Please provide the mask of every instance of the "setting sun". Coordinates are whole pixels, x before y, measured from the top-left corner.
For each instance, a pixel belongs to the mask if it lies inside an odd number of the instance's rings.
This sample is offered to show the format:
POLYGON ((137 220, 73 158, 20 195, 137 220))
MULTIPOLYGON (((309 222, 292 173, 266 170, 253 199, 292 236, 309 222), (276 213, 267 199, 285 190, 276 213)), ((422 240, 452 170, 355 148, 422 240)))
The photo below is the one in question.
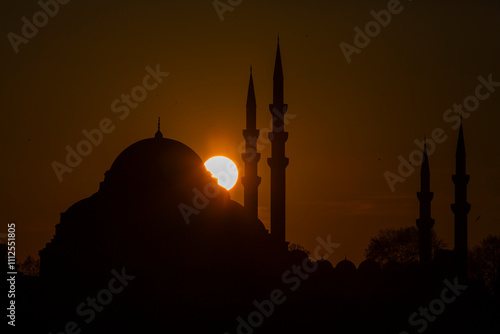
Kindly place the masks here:
POLYGON ((229 190, 235 185, 238 179, 238 171, 237 167, 233 161, 226 157, 222 156, 216 156, 209 159, 205 162, 205 166, 208 171, 211 172, 214 178, 217 178, 219 185, 229 190))

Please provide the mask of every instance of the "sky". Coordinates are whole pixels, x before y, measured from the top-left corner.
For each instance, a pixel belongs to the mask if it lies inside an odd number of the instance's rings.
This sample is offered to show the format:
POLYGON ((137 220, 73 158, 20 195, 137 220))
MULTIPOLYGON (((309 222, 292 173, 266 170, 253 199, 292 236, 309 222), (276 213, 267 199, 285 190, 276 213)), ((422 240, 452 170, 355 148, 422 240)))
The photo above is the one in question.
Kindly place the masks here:
MULTIPOLYGON (((354 1, 238 0, 216 2, 228 10, 215 9, 213 0, 146 1, 132 0, 72 1, 54 6, 54 1, 5 1, 0 2, 0 55, 0 94, 3 120, 0 133, 1 233, 7 233, 7 223, 16 222, 17 259, 36 254, 53 237, 60 215, 74 203, 95 193, 116 156, 133 142, 154 136, 158 115, 162 120, 162 135, 186 143, 204 160, 216 155, 227 156, 242 168, 240 153, 250 66, 252 66, 257 103, 257 125, 264 133, 270 126, 271 116, 268 106, 272 101, 272 79, 277 37, 279 33, 285 83, 285 102, 288 106, 286 155, 291 159, 287 171, 287 240, 314 250, 318 237, 342 244, 329 259, 334 264, 346 257, 358 265, 371 238, 381 229, 414 226, 418 213, 419 164, 391 187, 384 175, 398 175, 399 156, 408 160, 425 136, 432 139, 437 132, 439 141, 430 155, 432 210, 436 233, 453 249, 453 187, 454 158, 458 132, 453 126, 459 114, 454 111, 454 105, 469 103, 470 112, 462 113, 467 155, 467 171, 471 176, 467 196, 472 206, 469 216, 469 247, 473 247, 489 234, 500 235, 500 161, 498 131, 500 120, 500 68, 500 3, 492 0, 466 1, 354 1), (65 164, 68 146, 75 150, 86 132, 98 128, 103 121, 108 132, 90 153, 59 179, 53 168, 54 162, 65 164), (152 70, 163 72, 154 88, 126 113, 112 102, 144 85, 143 78, 152 70), (473 98, 480 83, 482 100, 473 98), (35 20, 40 26, 31 31, 28 26, 35 20), (38 14, 45 6, 52 15, 38 14), (383 25, 373 23, 377 16, 383 25)), ((266 161, 272 149, 263 134, 261 142, 259 217, 269 229, 270 171, 266 161)), ((232 199, 243 204, 243 188, 240 182, 230 192, 232 199)))

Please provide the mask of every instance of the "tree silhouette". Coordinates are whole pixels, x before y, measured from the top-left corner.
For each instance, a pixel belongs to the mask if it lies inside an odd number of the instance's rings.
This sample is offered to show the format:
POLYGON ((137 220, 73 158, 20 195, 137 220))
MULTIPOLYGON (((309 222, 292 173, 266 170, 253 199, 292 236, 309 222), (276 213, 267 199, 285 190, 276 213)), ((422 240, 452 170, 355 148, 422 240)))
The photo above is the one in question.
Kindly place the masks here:
POLYGON ((39 259, 35 260, 30 254, 25 260, 24 262, 19 265, 19 271, 23 273, 27 276, 39 276, 40 266, 40 261, 39 259))
MULTIPOLYGON (((377 236, 373 237, 370 241, 368 247, 365 251, 365 255, 366 259, 373 260, 383 265, 392 261, 396 261, 402 264, 407 264, 413 262, 418 261, 419 257, 419 232, 417 228, 413 226, 411 227, 404 227, 397 229, 391 228, 380 230, 377 236)), ((438 239, 434 230, 432 230, 432 245, 433 253, 436 251, 445 247, 445 243, 442 239, 438 239)))
POLYGON ((304 252, 305 254, 310 255, 310 251, 309 251, 302 246, 302 245, 294 243, 290 243, 288 247, 289 251, 295 251, 295 250, 304 252))
POLYGON ((489 288, 492 293, 498 294, 499 289, 500 277, 500 237, 490 235, 482 240, 479 246, 474 247, 470 254, 470 268, 471 276, 482 282, 485 286, 489 288))

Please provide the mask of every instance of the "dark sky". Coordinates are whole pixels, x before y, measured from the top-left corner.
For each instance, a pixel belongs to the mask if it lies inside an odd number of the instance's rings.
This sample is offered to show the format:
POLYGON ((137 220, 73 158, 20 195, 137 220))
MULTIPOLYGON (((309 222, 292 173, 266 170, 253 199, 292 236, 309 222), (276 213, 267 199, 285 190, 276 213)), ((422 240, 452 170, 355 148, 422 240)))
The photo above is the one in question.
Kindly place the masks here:
MULTIPOLYGON (((342 245, 330 259, 335 263, 345 256, 359 264, 370 238, 383 228, 415 225, 418 209, 419 168, 391 191, 384 176, 385 171, 397 173, 400 155, 406 158, 418 147, 413 141, 432 136, 433 129, 440 128, 448 138, 430 155, 431 189, 436 193, 432 205, 436 233, 453 248, 453 216, 449 206, 453 201, 454 154, 458 132, 442 118, 446 111, 475 93, 479 76, 500 82, 500 2, 491 0, 467 1, 442 1, 402 0, 398 12, 348 64, 338 44, 343 42, 354 45, 355 27, 362 29, 374 19, 370 12, 388 9, 388 1, 347 1, 245 0, 226 13, 222 22, 210 0, 146 1, 76 1, 58 7, 60 11, 15 53, 7 34, 22 35, 23 16, 30 21, 41 8, 36 1, 3 0, 0 4, 1 51, 0 94, 3 120, 0 134, 2 226, 0 233, 6 232, 8 222, 16 221, 18 258, 37 253, 52 237, 60 214, 75 202, 93 194, 117 155, 135 141, 155 135, 157 116, 162 116, 162 134, 187 144, 205 160, 214 155, 226 155, 242 167, 239 149, 245 124, 245 107, 249 68, 252 64, 257 101, 257 126, 268 129, 271 118, 267 105, 272 102, 272 78, 277 34, 280 38, 285 80, 285 101, 289 106, 287 155, 290 159, 287 175, 287 240, 314 249, 316 238, 329 236, 342 245), (107 117, 115 127, 60 183, 51 165, 55 161, 64 163, 67 145, 75 148, 84 137, 81 130, 93 130, 107 117), (142 83, 148 66, 157 67, 170 74, 122 120, 111 108, 112 102, 142 83)), ((500 86, 464 120, 469 182, 469 247, 490 234, 500 235, 500 161, 498 133, 500 122, 500 86)), ((269 228, 269 168, 265 162, 270 153, 270 145, 264 143, 260 165, 260 218, 269 228)), ((242 187, 240 183, 230 191, 233 199, 242 203, 242 187)))

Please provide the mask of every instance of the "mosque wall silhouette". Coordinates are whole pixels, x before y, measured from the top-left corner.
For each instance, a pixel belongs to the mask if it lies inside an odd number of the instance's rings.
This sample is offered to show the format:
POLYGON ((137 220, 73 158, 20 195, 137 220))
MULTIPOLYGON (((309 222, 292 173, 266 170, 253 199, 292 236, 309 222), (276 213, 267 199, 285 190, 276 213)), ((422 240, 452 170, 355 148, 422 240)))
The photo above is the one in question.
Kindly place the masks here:
MULTIPOLYGON (((420 236, 420 261, 409 266, 391 262, 383 267, 371 260, 364 261, 357 267, 346 259, 334 266, 324 258, 312 262, 302 250, 289 250, 285 237, 286 225, 286 167, 285 144, 288 137, 283 120, 288 106, 284 103, 284 80, 280 48, 278 40, 273 80, 273 102, 268 106, 273 118, 273 130, 269 135, 272 145, 272 155, 267 162, 271 169, 271 228, 269 233, 258 218, 258 189, 261 179, 257 174, 260 155, 257 151, 256 100, 251 72, 246 107, 245 152, 241 155, 246 167, 241 181, 244 187, 244 206, 230 199, 228 192, 217 185, 197 154, 181 142, 163 137, 159 127, 154 137, 136 142, 118 155, 95 194, 76 203, 62 214, 53 239, 39 252, 41 263, 39 282, 24 282, 26 294, 25 312, 29 317, 18 321, 29 330, 60 332, 73 320, 84 333, 144 333, 149 332, 186 333, 350 333, 415 331, 408 323, 408 315, 441 293, 444 279, 467 282, 467 214, 471 206, 467 201, 467 184, 469 180, 465 167, 465 145, 462 125, 459 133, 456 157, 455 202, 452 207, 455 218, 455 249, 432 258, 430 239, 434 221, 431 217, 430 169, 426 148, 421 169, 421 189, 417 194, 420 205, 420 216, 417 220, 420 236), (281 305, 273 305, 272 315, 252 320, 251 316, 276 288, 282 290, 286 301, 281 305), (210 192, 210 199, 199 213, 190 215, 188 224, 179 207, 193 202, 195 189, 202 193, 210 192), (121 272, 132 277, 121 292, 114 294, 110 303, 98 293, 107 287, 112 290, 121 272), (294 267, 292 276, 301 282, 301 287, 293 292, 282 275, 294 267), (308 262, 315 271, 307 274, 299 268, 308 262), (93 317, 83 311, 95 304, 93 317)), ((493 302, 486 297, 472 297, 464 292, 460 302, 450 306, 445 315, 425 328, 428 333, 468 333, 477 328, 478 320, 485 326, 486 319, 474 320, 477 313, 490 308, 493 302)), ((486 323, 490 328, 499 324, 486 323)))

